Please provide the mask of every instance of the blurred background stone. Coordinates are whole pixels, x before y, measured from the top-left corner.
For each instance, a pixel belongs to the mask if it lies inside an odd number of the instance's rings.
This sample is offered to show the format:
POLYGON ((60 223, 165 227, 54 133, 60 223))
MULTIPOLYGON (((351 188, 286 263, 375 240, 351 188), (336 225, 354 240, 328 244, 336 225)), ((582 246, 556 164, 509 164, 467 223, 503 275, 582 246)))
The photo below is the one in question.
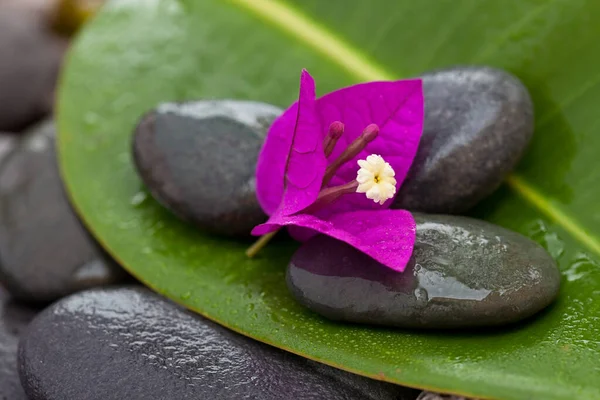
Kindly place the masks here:
POLYGON ((449 395, 441 394, 427 391, 423 391, 416 400, 478 400, 476 399, 466 398, 461 396, 449 395))
POLYGON ((14 148, 17 142, 17 138, 14 134, 0 132, 0 165, 1 165, 6 155, 10 153, 14 148))
POLYGON ((0 2, 0 131, 19 132, 52 111, 56 82, 63 55, 67 46, 67 41, 54 33, 51 28, 49 19, 52 12, 52 2, 44 2, 37 0, 11 0, 0 2))
POLYGON ((5 400, 26 400, 27 398, 21 386, 17 370, 17 351, 19 338, 24 329, 37 312, 37 310, 17 303, 13 300, 2 286, 0 286, 0 399, 5 400))
POLYGON ((4 7, 27 13, 38 19, 40 24, 46 24, 55 12, 55 9, 60 5, 60 0, 0 0, 0 10, 5 10, 4 7))
POLYGON ((71 208, 62 185, 56 160, 54 123, 48 120, 26 133, 0 163, 0 280, 13 296, 28 302, 49 302, 75 291, 99 285, 106 285, 119 282, 127 276, 123 270, 105 257, 82 226, 71 208))

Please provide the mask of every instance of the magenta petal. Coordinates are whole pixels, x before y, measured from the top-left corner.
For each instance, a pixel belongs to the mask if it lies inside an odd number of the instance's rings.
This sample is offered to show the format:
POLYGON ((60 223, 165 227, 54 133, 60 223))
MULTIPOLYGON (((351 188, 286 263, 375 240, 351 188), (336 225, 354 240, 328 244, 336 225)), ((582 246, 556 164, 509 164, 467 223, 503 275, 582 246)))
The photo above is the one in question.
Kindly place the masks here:
POLYGON ((321 130, 316 110, 315 89, 315 84, 313 79, 307 71, 303 70, 301 75, 299 99, 297 104, 293 106, 274 122, 269 131, 267 138, 259 156, 256 178, 257 194, 259 202, 267 214, 277 213, 283 215, 289 215, 300 211, 314 202, 319 195, 327 161, 323 152, 321 130))
MULTIPOLYGON (((381 155, 395 170, 398 189, 404 180, 416 154, 423 128, 424 104, 421 79, 386 82, 371 82, 344 88, 328 94, 317 100, 317 107, 323 137, 331 122, 342 121, 345 125, 345 130, 329 160, 333 160, 354 140, 359 136, 367 125, 374 123, 380 126, 379 136, 351 161, 342 166, 331 181, 330 186, 340 185, 356 178, 358 167, 356 163, 359 159, 364 159, 371 154, 381 155)), ((342 198, 332 206, 328 213, 349 211, 359 209, 375 209, 388 208, 392 200, 381 206, 368 199, 362 194, 349 194, 342 198)))
POLYGON ((255 226, 251 232, 251 235, 256 236, 260 236, 277 231, 282 225, 276 224, 277 223, 266 222, 266 223, 255 226))
POLYGON ((298 226, 311 229, 345 242, 363 252, 389 268, 402 272, 405 268, 412 254, 416 233, 416 225, 413 217, 407 210, 364 210, 338 214, 325 221, 315 216, 304 214, 289 216, 272 217, 268 223, 257 226, 251 234, 262 235, 276 230, 282 226, 298 226))
POLYGON ((287 157, 292 145, 292 138, 289 132, 293 132, 297 116, 297 102, 288 109, 279 117, 274 121, 270 128, 258 158, 256 172, 256 194, 260 205, 267 215, 271 215, 278 207, 282 199, 284 188, 284 173, 287 161, 287 157))

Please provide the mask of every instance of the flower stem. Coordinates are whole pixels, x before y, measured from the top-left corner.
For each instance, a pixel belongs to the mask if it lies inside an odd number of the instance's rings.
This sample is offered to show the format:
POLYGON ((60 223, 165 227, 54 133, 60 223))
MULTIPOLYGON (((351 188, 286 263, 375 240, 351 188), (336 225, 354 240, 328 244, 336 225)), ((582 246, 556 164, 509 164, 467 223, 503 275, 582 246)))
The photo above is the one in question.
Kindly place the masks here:
POLYGON ((246 250, 246 253, 247 257, 252 258, 279 232, 279 228, 278 230, 269 233, 262 236, 253 244, 246 250))

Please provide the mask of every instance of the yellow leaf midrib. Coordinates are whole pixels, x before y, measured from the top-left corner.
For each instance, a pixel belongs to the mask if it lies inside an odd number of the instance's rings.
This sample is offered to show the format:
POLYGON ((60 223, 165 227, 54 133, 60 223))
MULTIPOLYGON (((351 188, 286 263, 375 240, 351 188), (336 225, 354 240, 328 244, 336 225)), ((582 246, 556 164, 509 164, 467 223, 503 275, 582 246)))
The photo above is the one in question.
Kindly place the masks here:
MULTIPOLYGON (((395 80, 397 76, 378 65, 362 52, 340 38, 323 26, 289 5, 278 0, 228 0, 270 23, 317 51, 336 64, 360 81, 395 80)), ((514 172, 506 180, 507 185, 515 192, 546 216, 572 235, 576 239, 596 254, 600 256, 600 240, 587 232, 578 221, 552 202, 525 179, 514 172)))

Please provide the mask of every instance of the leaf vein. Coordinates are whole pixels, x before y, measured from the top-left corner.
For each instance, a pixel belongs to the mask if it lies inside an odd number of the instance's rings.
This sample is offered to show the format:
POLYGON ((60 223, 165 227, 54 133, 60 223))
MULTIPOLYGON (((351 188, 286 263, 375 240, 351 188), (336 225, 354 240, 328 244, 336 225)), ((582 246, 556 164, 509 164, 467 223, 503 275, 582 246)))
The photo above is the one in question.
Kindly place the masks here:
POLYGON ((507 27, 503 34, 499 38, 499 40, 495 41, 492 45, 485 48, 473 57, 472 58, 472 63, 477 63, 482 61, 493 55, 502 45, 508 41, 510 37, 524 27, 533 19, 541 14, 558 0, 550 0, 536 7, 516 21, 507 27))
MULTIPOLYGON (((320 24, 289 5, 277 0, 228 0, 272 24, 310 47, 341 67, 360 81, 383 80, 396 80, 397 76, 367 57, 359 50, 345 42, 320 24)), ((520 176, 516 174, 512 174, 505 180, 509 187, 524 199, 535 207, 539 212, 559 225, 584 245, 598 255, 600 255, 600 240, 585 230, 579 222, 555 205, 533 186, 520 176)), ((544 11, 548 3, 537 7, 514 24, 509 28, 503 38, 508 39, 515 28, 519 29, 522 24, 544 11)), ((581 92, 587 90, 590 85, 586 85, 581 92)), ((489 51, 485 49, 484 54, 489 51)))
POLYGON ((586 82, 577 90, 570 96, 565 99, 554 107, 549 110, 539 118, 537 124, 537 128, 539 129, 547 124, 557 114, 562 110, 563 110, 595 87, 600 83, 600 72, 591 79, 586 82))

